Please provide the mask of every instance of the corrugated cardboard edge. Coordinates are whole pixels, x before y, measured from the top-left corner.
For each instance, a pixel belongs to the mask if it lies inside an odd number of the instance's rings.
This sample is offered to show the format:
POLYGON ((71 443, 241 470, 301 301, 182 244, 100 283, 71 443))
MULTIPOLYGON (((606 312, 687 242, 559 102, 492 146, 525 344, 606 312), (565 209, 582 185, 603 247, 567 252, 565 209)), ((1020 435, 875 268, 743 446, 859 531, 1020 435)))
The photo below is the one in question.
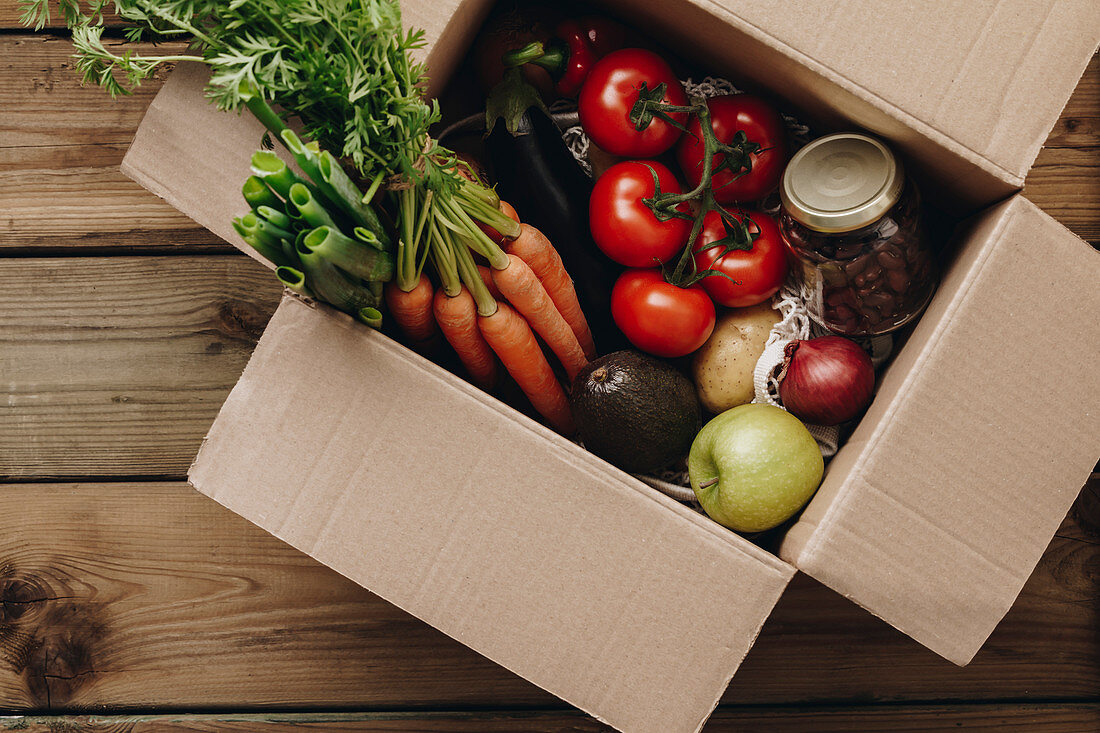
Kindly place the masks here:
MULTIPOLYGON (((614 478, 616 483, 643 499, 661 506, 663 511, 670 511, 733 551, 757 563, 759 567, 774 578, 771 595, 761 599, 759 621, 754 621, 751 635, 728 675, 724 677, 705 713, 699 720, 692 722, 692 730, 699 730, 717 705, 737 668, 759 633, 764 622, 796 570, 764 550, 719 526, 700 514, 654 490, 581 449, 570 441, 491 397, 395 342, 379 336, 375 344, 409 365, 411 372, 421 372, 416 378, 438 380, 472 398, 526 431, 536 434, 551 451, 568 453, 570 461, 587 472, 605 479, 614 478)), ((325 306, 289 296, 280 305, 280 309, 307 307, 347 329, 351 338, 364 338, 364 328, 349 317, 325 306)), ((197 469, 207 461, 210 443, 208 434, 189 473, 189 480, 196 489, 235 512, 235 507, 204 486, 197 469)), ((268 345, 266 332, 234 392, 247 389, 255 362, 263 359, 268 345)), ((218 415, 236 410, 240 401, 251 399, 250 394, 231 394, 218 415)), ((589 706, 572 701, 587 713, 611 726, 616 723, 589 706)), ((417 612, 381 592, 381 597, 416 616, 417 612)), ((269 525, 266 530, 285 541, 296 543, 269 525)), ((545 688, 549 693, 561 695, 561 691, 545 688)), ((298 546, 302 551, 309 552, 309 548, 298 546)), ((522 676, 522 671, 511 669, 522 676)))
MULTIPOLYGON (((869 605, 841 579, 831 574, 828 562, 822 565, 818 558, 822 546, 831 539, 831 530, 836 524, 836 518, 856 492, 855 487, 863 465, 875 451, 878 443, 920 371, 920 366, 936 349, 941 336, 967 299, 969 287, 962 287, 954 293, 937 330, 916 355, 903 381, 881 413, 876 415, 874 431, 864 437, 857 432, 834 461, 829 472, 835 471, 844 479, 830 486, 825 485, 814 500, 819 506, 811 506, 784 538, 779 554, 804 572, 827 585, 858 605, 959 666, 964 666, 970 662, 1011 607, 1042 556, 1045 546, 1037 548, 1031 555, 1026 572, 1014 575, 1015 586, 1010 597, 1000 599, 998 613, 985 619, 983 634, 956 643, 929 637, 906 622, 869 605)), ((1075 240, 1086 256, 1097 257, 1093 248, 1024 198, 1017 195, 977 218, 979 229, 983 220, 992 215, 995 225, 980 235, 985 245, 980 257, 969 264, 964 280, 972 282, 992 256, 997 242, 1018 216, 1038 217, 1054 236, 1075 240)), ((1051 538, 1079 492, 1067 489, 1060 505, 1057 518, 1049 527, 1051 538)), ((1092 469, 1093 461, 1079 471, 1077 487, 1083 486, 1092 469)))

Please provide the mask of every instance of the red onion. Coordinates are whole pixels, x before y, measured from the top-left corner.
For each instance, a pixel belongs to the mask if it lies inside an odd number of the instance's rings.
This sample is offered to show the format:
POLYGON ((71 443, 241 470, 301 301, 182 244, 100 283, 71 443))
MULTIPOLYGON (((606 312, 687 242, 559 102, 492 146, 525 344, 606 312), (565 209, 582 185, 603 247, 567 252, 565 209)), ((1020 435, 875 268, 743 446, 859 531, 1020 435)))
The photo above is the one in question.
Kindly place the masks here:
POLYGON ((854 342, 844 337, 830 335, 807 340, 796 340, 786 345, 784 362, 779 377, 779 395, 783 404, 789 412, 808 423, 820 425, 836 425, 857 417, 869 404, 873 395, 875 380, 874 367, 867 353, 854 342))

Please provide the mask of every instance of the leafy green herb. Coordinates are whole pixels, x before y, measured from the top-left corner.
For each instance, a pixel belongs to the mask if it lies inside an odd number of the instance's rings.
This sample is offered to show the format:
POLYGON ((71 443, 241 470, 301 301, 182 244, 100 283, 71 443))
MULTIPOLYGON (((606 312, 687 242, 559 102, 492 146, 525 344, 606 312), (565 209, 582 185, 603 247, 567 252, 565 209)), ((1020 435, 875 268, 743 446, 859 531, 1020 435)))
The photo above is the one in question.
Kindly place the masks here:
MULTIPOLYGON (((62 0, 62 14, 72 30, 80 70, 86 81, 100 84, 112 95, 128 94, 162 64, 186 59, 204 62, 213 70, 208 95, 223 109, 238 109, 251 90, 302 118, 307 136, 351 161, 360 174, 370 179, 378 171, 415 178, 427 176, 433 186, 444 185, 438 170, 419 162, 428 140, 428 127, 440 117, 436 105, 425 102, 417 89, 424 77, 424 67, 411 61, 408 52, 423 45, 423 32, 403 32, 398 2, 386 0, 100 0, 85 3, 83 12, 78 0, 62 0), (126 38, 159 41, 191 38, 191 55, 147 55, 103 43, 104 9, 109 6, 131 26, 126 38)), ((47 0, 26 1, 23 22, 40 28, 50 21, 47 0)))
MULTIPOLYGON (((86 0, 61 0, 62 15, 72 32, 78 67, 86 81, 100 84, 112 95, 128 94, 164 64, 186 59, 206 64, 212 72, 207 95, 223 110, 249 109, 271 132, 271 138, 292 147, 299 162, 317 163, 320 178, 306 171, 317 188, 357 225, 367 226, 370 241, 385 248, 390 238, 366 203, 379 188, 390 192, 397 206, 396 280, 403 290, 414 286, 429 252, 447 246, 441 236, 422 236, 427 232, 454 231, 463 245, 490 252, 499 265, 504 255, 475 225, 474 218, 514 237, 519 227, 497 209, 495 193, 459 175, 456 156, 430 138, 429 127, 440 118, 438 106, 422 97, 425 68, 411 59, 411 52, 424 44, 423 32, 403 29, 398 0, 86 0), (188 41, 187 54, 148 55, 127 44, 137 42, 188 41), (105 11, 111 10, 128 23, 123 40, 105 39, 105 11), (306 144, 293 137, 275 106, 302 120, 306 144), (367 197, 356 188, 353 178, 369 183, 367 197), (349 165, 357 176, 342 176, 338 165, 349 165), (318 145, 338 155, 332 159, 318 153, 318 145), (311 146, 317 161, 305 150, 311 146)), ((24 0, 23 23, 41 28, 50 22, 47 0, 24 0)), ((449 273, 439 273, 449 288, 455 284, 449 273)))

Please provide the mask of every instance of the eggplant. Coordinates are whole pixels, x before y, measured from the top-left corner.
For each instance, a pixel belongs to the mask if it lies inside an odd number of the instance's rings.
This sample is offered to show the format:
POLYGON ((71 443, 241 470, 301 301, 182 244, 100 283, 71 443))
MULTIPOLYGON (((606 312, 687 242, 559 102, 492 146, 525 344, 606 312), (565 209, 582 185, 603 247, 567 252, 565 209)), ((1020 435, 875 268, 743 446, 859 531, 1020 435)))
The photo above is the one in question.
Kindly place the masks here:
POLYGON ((556 248, 572 280, 599 353, 606 354, 629 347, 626 339, 613 322, 610 305, 612 286, 623 268, 605 256, 595 245, 589 229, 589 200, 593 185, 564 142, 556 123, 539 107, 530 107, 518 118, 515 136, 507 129, 503 118, 498 118, 486 141, 487 156, 502 198, 514 206, 523 220, 539 229, 556 248))

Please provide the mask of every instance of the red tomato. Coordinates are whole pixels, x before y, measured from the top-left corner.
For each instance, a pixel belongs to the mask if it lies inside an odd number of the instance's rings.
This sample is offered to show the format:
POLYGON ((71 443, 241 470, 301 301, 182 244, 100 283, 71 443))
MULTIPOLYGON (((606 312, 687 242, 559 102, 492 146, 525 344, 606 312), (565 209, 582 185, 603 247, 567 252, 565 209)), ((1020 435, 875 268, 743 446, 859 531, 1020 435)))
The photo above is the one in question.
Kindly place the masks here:
POLYGON ((703 228, 695 244, 695 263, 697 271, 716 270, 728 276, 708 275, 699 282, 706 291, 718 304, 729 307, 747 307, 763 302, 778 292, 786 277, 788 268, 786 249, 775 221, 771 216, 760 212, 747 212, 749 231, 757 235, 751 250, 732 250, 722 255, 723 246, 703 249, 706 245, 727 236, 720 214, 710 210, 704 218, 703 228))
POLYGON ((642 200, 654 196, 655 188, 650 166, 656 171, 662 192, 680 193, 681 189, 672 171, 662 164, 654 161, 626 161, 613 165, 596 181, 590 199, 590 227, 595 243, 609 257, 617 263, 630 267, 651 267, 667 262, 685 247, 691 231, 691 222, 683 219, 658 220, 642 200))
MULTIPOLYGON (((687 105, 687 98, 680 82, 670 67, 661 57, 647 50, 635 48, 624 48, 606 55, 593 66, 581 90, 578 100, 578 110, 581 123, 586 133, 597 146, 614 155, 622 157, 647 158, 661 154, 670 148, 681 135, 682 130, 656 116, 643 131, 637 131, 629 116, 638 97, 643 82, 651 91, 663 82, 667 86, 662 102, 675 105, 687 105)), ((686 125, 686 113, 676 113, 671 116, 682 125, 686 125)))
POLYGON ((666 282, 659 269, 627 269, 617 280, 612 290, 611 301, 612 317, 618 327, 634 346, 653 355, 664 357, 684 356, 700 348, 712 333, 716 319, 715 307, 709 296, 697 284, 684 289, 666 282))
MULTIPOLYGON (((707 101, 711 116, 711 126, 719 142, 729 143, 738 131, 743 130, 749 141, 759 144, 763 150, 752 155, 752 170, 738 178, 728 168, 712 175, 712 188, 716 200, 721 203, 758 200, 763 198, 778 186, 783 169, 788 159, 783 122, 777 111, 768 103, 757 97, 746 94, 713 97, 707 101)), ((690 187, 698 186, 702 176, 704 147, 699 119, 694 115, 677 148, 676 154, 678 162, 690 187)), ((712 159, 714 167, 720 163, 721 157, 717 155, 712 159)))

